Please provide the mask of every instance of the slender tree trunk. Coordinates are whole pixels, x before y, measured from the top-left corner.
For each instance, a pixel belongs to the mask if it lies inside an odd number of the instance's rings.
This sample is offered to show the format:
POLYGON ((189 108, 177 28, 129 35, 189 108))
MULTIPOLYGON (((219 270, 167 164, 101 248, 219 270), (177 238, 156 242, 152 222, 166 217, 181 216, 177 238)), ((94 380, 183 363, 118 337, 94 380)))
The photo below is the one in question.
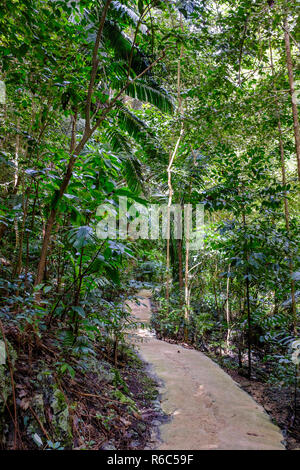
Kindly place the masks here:
MULTIPOLYGON (((252 337, 251 314, 250 297, 249 276, 249 269, 247 265, 246 272, 246 295, 247 319, 247 324, 248 332, 247 336, 248 346, 248 378, 251 379, 252 371, 251 351, 252 347, 252 337)), ((246 240, 246 236, 245 237, 245 260, 248 265, 249 256, 247 244, 246 240)), ((243 216, 243 220, 244 234, 246 235, 246 220, 245 214, 243 211, 242 218, 243 216)))
POLYGON ((190 244, 189 240, 190 228, 190 219, 189 215, 190 211, 190 206, 188 205, 184 216, 188 218, 185 222, 185 227, 187 232, 185 236, 185 278, 184 287, 185 285, 185 306, 184 315, 185 323, 184 334, 184 338, 187 343, 188 339, 188 326, 190 310, 190 302, 189 279, 189 252, 190 244))
MULTIPOLYGON (((153 62, 139 74, 125 84, 112 100, 107 101, 107 106, 96 121, 93 127, 90 127, 90 107, 87 103, 91 103, 92 93, 98 67, 98 61, 97 54, 103 29, 108 8, 112 0, 107 0, 107 1, 103 10, 93 52, 92 68, 86 106, 86 121, 85 130, 82 138, 70 156, 67 169, 64 177, 61 183, 56 199, 55 204, 52 208, 46 224, 46 228, 41 251, 40 258, 35 281, 35 286, 40 284, 42 280, 45 266, 48 247, 51 235, 52 228, 56 218, 58 204, 62 197, 71 179, 74 165, 77 157, 83 149, 87 142, 105 119, 108 114, 122 94, 125 92, 129 85, 133 83, 145 74, 165 56, 165 49, 160 57, 153 62)), ((38 301, 40 294, 36 293, 36 298, 38 301)))
MULTIPOLYGON (((278 119, 279 141, 280 147, 281 163, 282 181, 284 186, 286 185, 285 166, 284 156, 284 152, 281 127, 280 118, 278 119)), ((295 335, 297 335, 297 311, 296 307, 295 288, 295 283, 293 279, 291 279, 291 293, 292 307, 293 327, 295 335)), ((286 195, 284 198, 284 212, 285 216, 286 230, 289 237, 290 234, 289 216, 288 201, 286 195)), ((289 257, 289 270, 291 276, 294 270, 293 266, 292 255, 290 252, 289 257)))
POLYGON ((63 248, 59 247, 58 255, 57 270, 57 282, 56 291, 59 295, 60 292, 61 276, 61 265, 62 253, 62 249, 63 248))
POLYGON ((250 299, 249 278, 249 274, 247 270, 246 285, 246 293, 247 309, 247 313, 248 333, 248 378, 251 379, 252 371, 251 348, 252 350, 252 337, 251 316, 250 299))
POLYGON ((32 212, 31 221, 31 225, 30 230, 33 231, 34 229, 35 219, 36 209, 36 205, 38 200, 39 194, 39 182, 37 182, 35 193, 35 195, 33 203, 32 212))
POLYGON ((213 279, 212 283, 214 295, 215 300, 215 304, 217 312, 218 317, 219 319, 219 309, 217 295, 215 281, 215 279, 213 279))
POLYGON ((170 225, 170 213, 172 202, 173 192, 171 175, 173 162, 177 152, 183 133, 184 128, 182 123, 180 134, 177 141, 173 152, 170 157, 169 164, 167 169, 168 183, 168 190, 169 194, 168 196, 167 219, 167 239, 166 268, 167 272, 166 287, 166 297, 168 301, 169 295, 170 273, 170 238, 171 234, 170 225))
POLYGON ((37 182, 35 190, 35 194, 33 203, 32 212, 31 218, 30 231, 27 232, 26 241, 26 251, 25 272, 25 284, 27 287, 28 283, 28 279, 29 259, 29 245, 30 233, 33 233, 34 226, 35 220, 35 211, 38 198, 38 196, 39 182, 37 182))
MULTIPOLYGON (((16 141, 15 154, 14 163, 15 167, 14 182, 14 190, 15 194, 17 193, 17 189, 19 184, 19 164, 20 142, 20 138, 19 131, 20 123, 20 119, 18 116, 17 123, 17 128, 16 141)), ((19 243, 19 237, 18 218, 16 214, 14 221, 15 233, 15 246, 17 250, 19 243)))
POLYGON ((226 290, 226 311, 227 331, 227 338, 226 342, 227 344, 227 348, 229 348, 230 334, 230 303, 229 299, 230 291, 230 276, 231 264, 229 264, 228 271, 227 281, 226 290))
MULTIPOLYGON (((283 142, 281 122, 280 115, 280 111, 274 80, 275 73, 274 72, 273 55, 272 50, 271 41, 269 42, 270 54, 270 63, 272 72, 273 80, 274 99, 275 103, 278 127, 279 144, 282 182, 283 186, 286 187, 286 180, 285 159, 283 142)), ((295 283, 293 279, 291 279, 291 291, 292 307, 293 327, 295 335, 297 335, 297 314, 295 292, 295 283)), ((284 189, 284 213, 287 235, 290 236, 289 209, 288 204, 288 200, 286 194, 286 189, 284 189)), ((292 274, 294 269, 293 266, 292 255, 290 252, 289 257, 289 269, 290 275, 292 274)))
POLYGON ((117 367, 118 361, 118 341, 119 343, 117 335, 115 335, 114 345, 113 349, 114 361, 114 366, 117 367))
POLYGON ((171 159, 172 157, 170 153, 170 155, 169 164, 167 169, 168 179, 169 197, 168 201, 167 214, 167 237, 166 258, 166 292, 167 308, 169 308, 170 285, 170 209, 172 201, 172 197, 173 191, 172 192, 171 173, 171 159))
POLYGON ((287 68, 288 74, 290 91, 292 108, 293 119, 294 125, 294 130, 295 146, 297 159, 298 173, 298 178, 300 182, 300 132, 298 112, 297 105, 297 101, 294 81, 293 70, 293 66, 291 54, 290 39, 287 18, 284 27, 285 27, 284 32, 284 36, 287 68))
MULTIPOLYGON (((23 189, 22 202, 23 216, 20 234, 19 239, 19 245, 14 268, 13 272, 13 276, 19 276, 21 272, 22 268, 22 264, 23 244, 25 232, 25 227, 27 218, 28 206, 29 196, 31 187, 30 189, 29 187, 26 197, 25 196, 24 192, 24 188, 23 189)), ((23 187, 24 187, 24 182, 23 183, 23 187)))
MULTIPOLYGON (((79 269, 77 282, 76 284, 76 280, 74 284, 75 286, 74 301, 74 305, 78 307, 80 300, 81 289, 83 277, 82 270, 82 266, 84 250, 84 246, 80 252, 80 256, 79 269)), ((74 328, 74 333, 75 339, 76 339, 78 335, 79 323, 79 316, 77 312, 74 312, 73 318, 74 328)))
MULTIPOLYGON (((52 207, 46 224, 46 228, 36 276, 35 285, 39 285, 42 281, 46 262, 47 252, 50 240, 52 228, 56 218, 58 204, 67 188, 73 173, 73 169, 76 159, 93 133, 102 121, 98 120, 95 126, 91 129, 90 122, 90 108, 95 80, 98 68, 98 51, 106 17, 108 9, 112 0, 107 0, 103 9, 93 51, 92 62, 92 67, 86 103, 86 119, 84 135, 81 140, 75 148, 75 137, 76 115, 73 121, 70 149, 70 157, 65 175, 61 183, 55 203, 54 207, 52 207)), ((104 119, 106 114, 102 114, 104 119)))
MULTIPOLYGON (((167 220, 167 240, 166 267, 167 271, 166 288, 166 295, 167 303, 169 300, 170 292, 170 210, 172 202, 173 192, 171 175, 173 162, 177 152, 178 148, 183 132, 183 125, 182 123, 180 134, 175 146, 174 152, 170 155, 169 164, 167 169, 168 185, 168 197, 167 220)), ((182 103, 180 89, 181 91, 181 61, 183 53, 183 45, 181 45, 180 54, 177 67, 177 92, 178 106, 177 110, 180 115, 182 114, 182 103)), ((182 15, 180 12, 180 21, 181 29, 183 28, 182 21, 182 15)))
POLYGON ((63 196, 67 188, 73 173, 73 169, 77 155, 81 152, 90 135, 85 133, 81 141, 71 155, 69 161, 68 165, 67 170, 63 179, 57 195, 56 200, 53 204, 46 225, 44 237, 38 267, 35 285, 39 285, 43 279, 46 262, 47 253, 53 226, 56 219, 57 211, 57 207, 59 202, 63 196))
POLYGON ((178 239, 177 242, 178 260, 178 268, 179 286, 180 292, 182 292, 184 284, 183 281, 183 273, 182 254, 182 239, 178 239))

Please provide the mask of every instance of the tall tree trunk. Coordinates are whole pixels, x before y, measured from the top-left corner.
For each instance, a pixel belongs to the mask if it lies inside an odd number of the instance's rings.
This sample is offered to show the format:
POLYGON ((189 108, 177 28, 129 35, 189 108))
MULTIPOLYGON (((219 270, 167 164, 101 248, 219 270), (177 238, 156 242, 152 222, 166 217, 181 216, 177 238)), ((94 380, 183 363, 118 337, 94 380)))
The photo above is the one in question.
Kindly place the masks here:
MULTIPOLYGON (((19 172, 19 164, 20 142, 20 136, 19 132, 20 124, 20 119, 18 116, 17 123, 17 127, 16 142, 15 153, 14 164, 15 168, 14 179, 14 190, 15 194, 17 194, 17 190, 19 183, 20 179, 19 172)), ((19 237, 18 218, 16 214, 14 219, 15 237, 15 245, 16 249, 18 248, 19 244, 19 237)))
MULTIPOLYGON (((83 246, 80 251, 80 259, 78 276, 77 283, 75 280, 74 287, 75 285, 74 300, 74 305, 78 307, 80 300, 81 289, 83 277, 82 270, 82 266, 84 250, 83 246)), ((74 312, 73 317, 74 331, 74 335, 75 339, 77 339, 79 327, 79 314, 76 312, 74 312)))
MULTIPOLYGON (((171 175, 173 162, 176 155, 181 138, 183 134, 183 123, 182 123, 179 137, 177 141, 173 152, 170 156, 169 162, 167 170, 168 186, 168 197, 167 220, 167 242, 166 265, 166 271, 167 276, 166 283, 166 296, 167 302, 169 301, 170 291, 170 211, 172 202, 173 192, 171 175)), ((180 91, 181 87, 181 61, 183 53, 183 45, 181 45, 180 54, 177 67, 177 94, 178 104, 177 111, 181 117, 182 111, 182 103, 180 91)), ((183 28, 182 21, 182 15, 180 12, 180 21, 181 29, 183 28)))
POLYGON ((38 267, 35 283, 35 286, 41 284, 42 280, 43 280, 47 254, 49 244, 52 230, 54 223, 56 219, 57 209, 56 207, 63 195, 68 185, 72 175, 73 168, 75 161, 75 155, 72 155, 69 161, 68 168, 66 173, 61 184, 57 198, 55 207, 52 207, 46 225, 40 257, 38 267))
POLYGON ((60 292, 61 276, 61 269, 62 253, 62 249, 60 245, 58 252, 57 270, 57 280, 56 291, 59 295, 60 292))
POLYGON ((65 192, 71 179, 76 158, 78 156, 93 133, 105 117, 105 112, 103 115, 103 119, 97 120, 97 124, 91 129, 90 122, 90 108, 95 80, 98 68, 98 51, 106 17, 108 9, 112 0, 107 0, 102 12, 102 14, 93 50, 91 74, 86 103, 86 119, 84 135, 81 140, 75 148, 75 137, 76 115, 73 119, 72 132, 70 148, 70 156, 66 172, 59 189, 54 206, 51 209, 46 225, 45 233, 42 246, 35 282, 35 285, 39 285, 42 282, 46 263, 47 252, 50 240, 52 228, 56 218, 58 204, 65 192))
POLYGON ((167 169, 168 179, 169 197, 167 211, 167 237, 166 258, 166 292, 167 308, 169 307, 170 285, 170 209, 172 201, 172 193, 173 195, 171 180, 171 166, 170 168, 171 160, 171 153, 170 155, 169 164, 167 169))
POLYGON ((250 299, 249 278, 249 273, 247 269, 246 286, 246 292, 247 312, 248 333, 248 378, 251 379, 252 371, 251 348, 252 348, 252 337, 251 316, 250 299))
POLYGON ((183 133, 184 128, 182 123, 180 134, 178 138, 173 152, 170 156, 169 163, 167 170, 168 184, 168 196, 167 219, 167 242, 166 265, 166 271, 167 276, 166 283, 166 295, 167 301, 169 298, 170 273, 170 238, 171 234, 170 227, 170 213, 172 202, 173 192, 171 175, 173 162, 177 152, 183 133))
POLYGON ((184 284, 183 281, 183 273, 182 254, 182 239, 178 239, 177 242, 178 260, 178 270, 179 286, 180 292, 182 292, 184 284))
POLYGON ((25 227, 27 218, 28 208, 29 197, 31 188, 32 187, 28 188, 27 194, 25 197, 24 180, 23 183, 22 205, 23 212, 23 215, 21 229, 19 238, 19 242, 17 254, 14 268, 13 272, 13 276, 19 276, 21 272, 22 268, 22 264, 23 244, 25 232, 25 227))
MULTIPOLYGON (((277 96, 276 91, 274 80, 275 75, 274 71, 273 56, 271 41, 269 41, 270 57, 270 63, 272 72, 273 80, 274 99, 276 108, 277 122, 279 142, 280 158, 282 179, 282 183, 285 188, 286 186, 286 178, 285 161, 283 141, 280 114, 280 109, 277 96)), ((292 307, 293 329, 296 336, 297 334, 297 314, 295 292, 295 283, 293 279, 291 279, 291 293, 292 307)), ((284 189, 284 213, 286 229, 288 237, 290 236, 289 209, 288 205, 288 201, 286 193, 286 189, 284 189)), ((289 259, 289 268, 290 276, 293 272, 293 266, 292 255, 290 252, 289 259)))
POLYGON ((190 310, 190 302, 189 279, 189 252, 190 244, 189 240, 190 228, 190 219, 189 214, 190 208, 188 204, 185 214, 185 218, 187 215, 187 219, 185 222, 185 227, 187 232, 185 236, 185 279, 184 283, 185 293, 185 301, 184 318, 185 322, 184 333, 184 338, 187 343, 188 339, 188 326, 190 310))
POLYGON ((227 338, 226 342, 227 344, 227 348, 229 348, 230 334, 230 303, 229 299, 230 295, 230 278, 231 264, 229 264, 228 269, 227 281, 226 288, 226 311, 227 331, 227 338))
POLYGON ((294 81, 293 70, 293 66, 291 54, 290 39, 287 20, 286 18, 284 28, 284 36, 286 56, 287 69, 288 73, 290 93, 291 97, 292 110, 294 126, 294 130, 295 146, 297 159, 298 173, 298 178, 300 182, 300 133, 298 112, 297 105, 297 100, 294 81))
MULTIPOLYGON (((52 208, 46 224, 46 228, 41 251, 40 258, 35 281, 35 285, 40 284, 43 278, 48 247, 51 235, 52 228, 56 218, 58 204, 62 197, 69 183, 72 176, 73 169, 76 159, 90 138, 99 127, 122 94, 125 92, 129 85, 133 83, 140 78, 156 65, 159 61, 165 57, 165 48, 163 51, 162 55, 145 68, 141 73, 137 75, 131 80, 127 80, 126 84, 121 89, 112 100, 106 101, 107 105, 101 114, 97 119, 93 127, 90 127, 90 106, 87 104, 91 103, 92 96, 92 92, 98 68, 98 50, 108 8, 112 0, 107 0, 103 10, 93 52, 92 67, 86 105, 86 117, 85 130, 82 138, 70 156, 66 172, 56 196, 55 204, 52 208)), ((38 292, 36 295, 36 299, 40 298, 38 292)))
POLYGON ((248 378, 251 379, 252 371, 251 351, 252 347, 252 336, 251 315, 250 296, 249 275, 250 275, 248 266, 249 256, 248 248, 246 240, 246 219, 244 211, 242 214, 243 226, 244 230, 245 250, 245 260, 247 263, 246 274, 245 272, 246 278, 245 286, 246 288, 246 298, 245 296, 247 311, 247 326, 248 332, 247 336, 248 346, 248 378))

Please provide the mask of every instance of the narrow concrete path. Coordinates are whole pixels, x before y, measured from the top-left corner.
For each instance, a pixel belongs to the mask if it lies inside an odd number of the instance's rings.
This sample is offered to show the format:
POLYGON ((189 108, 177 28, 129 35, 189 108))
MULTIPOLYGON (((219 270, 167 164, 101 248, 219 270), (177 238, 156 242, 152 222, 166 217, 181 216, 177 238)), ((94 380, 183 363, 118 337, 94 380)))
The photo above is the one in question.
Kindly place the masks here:
MULTIPOLYGON (((152 371, 161 383, 162 410, 173 418, 161 425, 160 430, 161 441, 156 448, 162 450, 243 450, 285 450, 281 443, 283 437, 278 427, 273 424, 263 408, 259 405, 230 378, 217 364, 200 352, 177 345, 158 340, 149 329, 140 328, 135 334, 135 342, 141 357, 150 366, 152 371)), ((141 304, 130 302, 130 307, 134 318, 144 323, 150 322, 151 310, 150 300, 151 292, 144 290, 139 293, 141 304)))

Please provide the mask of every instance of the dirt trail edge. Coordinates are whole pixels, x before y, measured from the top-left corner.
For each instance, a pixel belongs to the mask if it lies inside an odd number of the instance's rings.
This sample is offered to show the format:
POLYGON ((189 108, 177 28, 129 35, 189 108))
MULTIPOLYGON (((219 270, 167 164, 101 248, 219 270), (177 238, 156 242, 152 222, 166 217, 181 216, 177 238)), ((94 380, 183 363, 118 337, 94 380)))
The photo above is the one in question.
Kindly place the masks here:
MULTIPOLYGON (((160 436, 161 442, 157 444, 156 449, 167 450, 284 450, 283 437, 278 427, 273 424, 265 411, 245 392, 215 363, 199 351, 184 348, 178 345, 158 340, 149 330, 140 328, 134 333, 136 346, 143 361, 149 364, 152 372, 161 382, 160 388, 162 408, 165 413, 171 416, 170 420, 160 426, 160 436)), ((147 323, 151 317, 150 291, 143 290, 139 293, 140 303, 129 303, 132 313, 136 320, 147 323)))

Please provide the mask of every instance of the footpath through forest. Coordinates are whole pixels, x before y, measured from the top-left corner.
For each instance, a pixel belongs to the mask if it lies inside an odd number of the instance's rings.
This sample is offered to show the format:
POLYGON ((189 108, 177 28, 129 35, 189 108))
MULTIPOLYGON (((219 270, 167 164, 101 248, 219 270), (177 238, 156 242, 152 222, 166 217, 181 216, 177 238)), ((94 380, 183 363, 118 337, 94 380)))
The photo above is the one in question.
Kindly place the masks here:
MULTIPOLYGON (((152 373, 158 380, 160 387, 162 409, 171 418, 159 428, 160 439, 155 449, 168 450, 207 450, 211 449, 228 450, 284 450, 283 437, 278 427, 273 424, 265 411, 245 392, 215 363, 201 352, 159 340, 155 336, 149 329, 140 328, 134 333, 135 341, 141 357, 149 366, 152 373)), ((151 314, 150 291, 143 290, 139 294, 141 304, 131 302, 132 315, 143 323, 149 323, 151 314)))

